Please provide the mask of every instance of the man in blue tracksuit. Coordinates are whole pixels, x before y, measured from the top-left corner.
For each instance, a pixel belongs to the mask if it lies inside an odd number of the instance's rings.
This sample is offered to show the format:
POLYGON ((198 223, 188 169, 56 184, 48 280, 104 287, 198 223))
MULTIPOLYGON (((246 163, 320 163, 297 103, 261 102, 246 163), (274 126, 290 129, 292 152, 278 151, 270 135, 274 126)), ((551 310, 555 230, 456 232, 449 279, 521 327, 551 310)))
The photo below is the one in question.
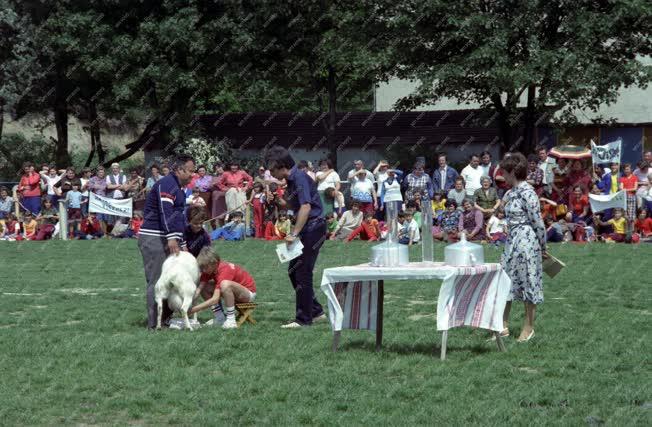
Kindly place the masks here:
MULTIPOLYGON (((154 184, 147 196, 144 209, 144 221, 140 229, 138 240, 138 245, 143 258, 144 267, 147 286, 147 299, 148 329, 155 329, 157 322, 157 307, 154 297, 154 287, 161 274, 163 263, 168 255, 178 254, 180 250, 187 250, 184 238, 184 232, 186 221, 184 214, 185 204, 185 194, 181 188, 189 183, 195 170, 194 160, 187 156, 180 156, 172 165, 172 172, 159 180, 154 184)), ((166 324, 173 312, 165 305, 162 319, 166 324)))
POLYGON ((314 320, 326 319, 323 309, 315 297, 313 286, 313 270, 321 247, 326 237, 326 223, 322 213, 322 207, 316 183, 303 171, 298 168, 293 159, 285 148, 278 146, 274 146, 265 154, 265 163, 273 176, 277 179, 287 181, 287 187, 284 196, 286 207, 295 213, 296 219, 291 232, 285 237, 285 241, 289 244, 299 238, 303 246, 303 251, 301 256, 290 261, 288 271, 289 277, 296 294, 296 311, 295 320, 282 326, 282 328, 298 328, 311 325, 314 320))

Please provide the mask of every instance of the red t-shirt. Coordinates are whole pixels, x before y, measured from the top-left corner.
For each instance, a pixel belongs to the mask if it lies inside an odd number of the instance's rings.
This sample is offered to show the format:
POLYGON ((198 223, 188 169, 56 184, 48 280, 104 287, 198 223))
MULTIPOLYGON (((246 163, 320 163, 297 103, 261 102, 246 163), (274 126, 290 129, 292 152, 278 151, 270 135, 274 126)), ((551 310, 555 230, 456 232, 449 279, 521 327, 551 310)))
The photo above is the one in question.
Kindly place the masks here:
POLYGON ((220 283, 224 280, 229 280, 238 283, 253 293, 256 293, 256 288, 255 281, 249 273, 236 264, 224 261, 220 261, 213 276, 205 273, 201 274, 200 282, 207 282, 214 279, 216 288, 220 289, 220 283))
POLYGON ((369 238, 375 237, 376 238, 377 238, 381 237, 377 235, 377 231, 378 221, 379 220, 373 219, 369 222, 365 221, 361 224, 366 233, 369 238))
POLYGON ((640 233, 645 237, 652 235, 652 218, 648 217, 643 220, 637 219, 635 222, 635 230, 640 233))
POLYGON ((580 215, 583 213, 584 207, 589 206, 589 200, 587 195, 583 195, 578 198, 572 193, 569 197, 569 203, 571 206, 572 210, 576 215, 580 215))
POLYGON ((633 174, 628 177, 624 176, 620 178, 619 182, 623 184, 624 189, 626 190, 628 194, 635 194, 635 193, 637 189, 638 178, 634 175, 633 174))
POLYGON ((32 197, 41 196, 40 181, 41 179, 39 173, 34 173, 31 175, 22 175, 19 185, 22 189, 21 194, 22 192, 23 197, 32 197))

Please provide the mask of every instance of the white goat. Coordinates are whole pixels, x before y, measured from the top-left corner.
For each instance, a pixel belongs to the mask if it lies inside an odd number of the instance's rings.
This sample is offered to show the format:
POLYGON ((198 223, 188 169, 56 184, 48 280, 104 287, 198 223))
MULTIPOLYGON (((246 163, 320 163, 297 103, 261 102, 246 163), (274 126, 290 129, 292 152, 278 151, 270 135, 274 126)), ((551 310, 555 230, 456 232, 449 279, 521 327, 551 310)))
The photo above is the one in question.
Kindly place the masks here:
MULTIPOLYGON (((168 305, 172 310, 181 312, 187 329, 192 331, 187 312, 192 304, 200 274, 198 265, 193 255, 182 250, 177 256, 171 255, 163 263, 161 275, 155 286, 155 300, 158 308, 157 329, 161 329, 162 311, 162 306, 163 300, 167 300, 168 305)), ((196 312, 194 317, 196 321, 196 312)))

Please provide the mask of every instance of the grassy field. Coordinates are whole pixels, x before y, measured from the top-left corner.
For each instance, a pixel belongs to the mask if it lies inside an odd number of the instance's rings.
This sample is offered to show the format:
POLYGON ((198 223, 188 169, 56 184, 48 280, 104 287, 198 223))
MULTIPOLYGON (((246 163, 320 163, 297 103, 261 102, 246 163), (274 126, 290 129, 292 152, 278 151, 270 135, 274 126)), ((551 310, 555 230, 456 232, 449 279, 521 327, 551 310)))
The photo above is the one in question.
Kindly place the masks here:
MULTIPOLYGON (((523 345, 507 339, 507 353, 499 353, 482 332, 462 328, 450 331, 447 361, 438 360, 440 339, 434 315, 440 282, 386 282, 384 350, 374 353, 374 335, 363 331, 343 331, 340 352, 331 353, 331 328, 326 324, 300 330, 280 330, 279 325, 293 317, 293 294, 284 267, 276 262, 272 244, 250 240, 243 243, 220 243, 215 246, 223 258, 246 266, 258 283, 257 325, 230 331, 207 327, 193 333, 176 331, 149 332, 145 330, 144 275, 136 241, 91 241, 0 243, 1 274, 0 281, 0 424, 5 425, 192 425, 220 424, 331 425, 335 424, 454 425, 483 424, 652 425, 650 305, 652 245, 553 245, 551 252, 570 264, 555 280, 545 279, 545 303, 539 310, 534 341, 523 345)), ((315 279, 317 285, 324 267, 365 262, 369 247, 361 241, 346 245, 328 241, 320 254, 315 279)), ((517 334, 522 320, 522 307, 514 307, 511 334, 517 334)), ((498 260, 499 250, 487 247, 487 259, 498 260)), ((443 246, 436 246, 436 257, 442 258, 443 246)), ((420 256, 420 248, 414 248, 413 260, 420 256)))

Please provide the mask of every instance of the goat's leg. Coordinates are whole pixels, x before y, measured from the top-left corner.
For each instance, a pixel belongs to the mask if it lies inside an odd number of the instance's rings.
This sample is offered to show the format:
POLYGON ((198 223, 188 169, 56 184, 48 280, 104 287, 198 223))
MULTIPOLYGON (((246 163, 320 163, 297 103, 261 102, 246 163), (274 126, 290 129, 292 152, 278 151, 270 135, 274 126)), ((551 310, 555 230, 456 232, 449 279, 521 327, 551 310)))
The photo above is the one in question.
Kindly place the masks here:
POLYGON ((158 298, 156 299, 157 309, 157 325, 156 327, 159 331, 161 328, 162 316, 163 304, 163 300, 158 298))
POLYGON ((184 299, 181 308, 182 315, 185 323, 186 328, 190 331, 194 331, 193 330, 190 323, 188 315, 188 311, 192 303, 192 299, 184 299))

